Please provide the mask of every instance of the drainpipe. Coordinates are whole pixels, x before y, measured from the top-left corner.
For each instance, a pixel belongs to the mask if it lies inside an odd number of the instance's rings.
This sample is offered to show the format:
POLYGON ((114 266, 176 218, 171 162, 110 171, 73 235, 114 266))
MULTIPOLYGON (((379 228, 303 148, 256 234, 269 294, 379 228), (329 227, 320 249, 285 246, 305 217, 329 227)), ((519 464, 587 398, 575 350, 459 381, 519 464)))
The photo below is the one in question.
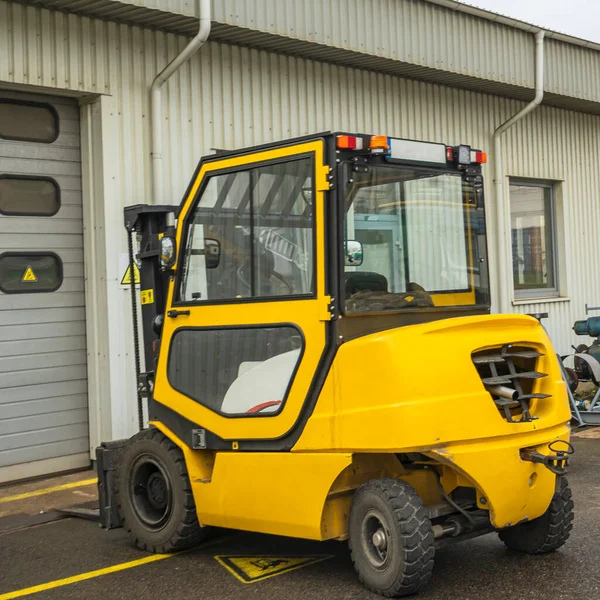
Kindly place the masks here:
POLYGON ((211 0, 198 0, 199 29, 197 33, 180 54, 175 57, 155 78, 152 83, 150 93, 151 117, 151 148, 153 189, 152 190, 152 204, 160 204, 164 197, 164 185, 162 156, 163 150, 162 121, 162 87, 178 68, 184 63, 202 46, 209 36, 211 27, 211 0))
POLYGON ((535 59, 535 97, 529 104, 497 128, 493 135, 495 190, 494 196, 496 205, 497 233, 497 298, 498 312, 502 313, 510 311, 510 290, 514 289, 512 285, 502 286, 501 277, 508 272, 508 263, 507 240, 510 233, 510 212, 509 205, 504 205, 504 170, 502 161, 501 136, 510 128, 538 106, 542 101, 544 94, 544 31, 538 31, 535 35, 536 46, 535 59))

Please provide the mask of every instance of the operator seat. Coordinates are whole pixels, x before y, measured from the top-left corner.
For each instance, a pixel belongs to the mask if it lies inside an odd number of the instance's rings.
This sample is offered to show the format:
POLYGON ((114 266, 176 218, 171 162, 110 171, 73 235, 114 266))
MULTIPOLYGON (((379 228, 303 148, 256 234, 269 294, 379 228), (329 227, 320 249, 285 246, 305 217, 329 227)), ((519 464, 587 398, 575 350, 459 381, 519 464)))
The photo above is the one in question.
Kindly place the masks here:
POLYGON ((388 292, 388 282, 386 277, 375 272, 360 272, 354 271, 345 273, 345 289, 346 297, 349 298, 353 295, 360 292, 388 292))

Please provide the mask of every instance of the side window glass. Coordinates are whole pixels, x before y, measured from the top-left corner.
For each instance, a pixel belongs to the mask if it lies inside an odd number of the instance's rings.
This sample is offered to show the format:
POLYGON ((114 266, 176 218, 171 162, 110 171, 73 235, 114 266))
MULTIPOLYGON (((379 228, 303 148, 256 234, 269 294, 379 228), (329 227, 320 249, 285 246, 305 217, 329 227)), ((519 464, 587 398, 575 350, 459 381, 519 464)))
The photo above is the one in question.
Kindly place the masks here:
POLYGON ((172 341, 168 365, 168 379, 173 388, 212 410, 224 415, 268 416, 280 413, 301 356, 303 342, 300 334, 294 327, 280 326, 276 327, 211 329, 182 329, 175 333, 172 341), (197 356, 203 356, 204 360, 198 361, 197 356))
POLYGON ((12 175, 0 175, 0 214, 10 216, 54 216, 60 208, 60 191, 58 185, 53 179, 44 177, 28 177, 12 175))
POLYGON ((48 252, 29 252, 23 253, 7 252, 0 255, 0 291, 7 294, 16 293, 38 293, 55 291, 62 285, 63 277, 62 263, 56 254, 48 252))
POLYGON ((253 169, 209 177, 189 220, 184 258, 184 268, 179 290, 179 301, 216 301, 249 298, 308 295, 314 293, 314 232, 312 159, 306 158, 282 163, 269 164, 253 169))
POLYGON ((0 100, 0 138, 23 141, 45 143, 53 143, 58 137, 59 133, 58 118, 56 112, 51 105, 10 100, 0 100))

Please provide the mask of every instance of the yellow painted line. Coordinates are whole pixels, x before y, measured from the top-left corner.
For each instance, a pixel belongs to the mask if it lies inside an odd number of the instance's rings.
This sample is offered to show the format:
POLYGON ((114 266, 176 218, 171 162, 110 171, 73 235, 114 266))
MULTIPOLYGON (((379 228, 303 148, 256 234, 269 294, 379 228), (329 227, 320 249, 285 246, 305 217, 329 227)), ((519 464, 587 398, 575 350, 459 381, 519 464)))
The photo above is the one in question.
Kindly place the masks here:
POLYGON ((38 490, 6 497, 0 499, 0 504, 29 498, 49 494, 51 493, 83 486, 90 485, 97 483, 97 478, 94 478, 70 483, 38 490))
POLYGON ((0 595, 0 600, 10 600, 52 589, 80 582, 86 580, 117 572, 162 560, 175 556, 175 554, 156 554, 140 559, 85 573, 62 579, 7 593, 0 595))
POLYGON ((11 600, 33 594, 69 585, 110 574, 126 570, 140 566, 174 557, 194 550, 198 550, 226 542, 233 538, 222 538, 206 544, 180 552, 168 554, 155 554, 139 559, 80 574, 70 577, 10 592, 4 594, 0 594, 0 600, 11 600))

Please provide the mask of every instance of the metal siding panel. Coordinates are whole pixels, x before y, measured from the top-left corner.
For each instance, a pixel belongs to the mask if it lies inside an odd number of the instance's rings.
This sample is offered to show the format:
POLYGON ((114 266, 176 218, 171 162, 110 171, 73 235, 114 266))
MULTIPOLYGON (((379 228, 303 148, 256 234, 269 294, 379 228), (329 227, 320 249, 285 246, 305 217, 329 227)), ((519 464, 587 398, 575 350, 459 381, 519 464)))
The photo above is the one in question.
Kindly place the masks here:
POLYGON ((51 348, 53 352, 59 352, 77 350, 86 350, 86 340, 84 336, 72 336, 68 337, 55 337, 26 340, 21 340, 6 342, 0 342, 0 361, 12 356, 30 356, 47 352, 48 348, 51 348))
POLYGON ((29 348, 29 353, 25 355, 18 355, 14 354, 8 357, 0 357, 0 372, 8 372, 25 371, 31 369, 35 369, 74 365, 85 365, 87 361, 86 351, 58 351, 52 344, 52 353, 47 353, 49 346, 38 348, 43 353, 32 354, 30 353, 33 348, 29 348))
POLYGON ((76 394, 50 398, 21 402, 6 403, 2 405, 2 419, 12 419, 40 415, 69 410, 82 409, 87 409, 87 394, 76 394))
POLYGON ((9 436, 15 432, 35 434, 36 442, 39 430, 57 427, 74 426, 74 425, 87 424, 87 405, 84 408, 60 410, 54 410, 48 413, 11 418, 3 416, 0 420, 0 440, 2 436, 9 436))
POLYGON ((16 387, 11 388, 10 396, 6 394, 0 394, 0 405, 22 402, 27 402, 33 400, 41 400, 66 396, 77 394, 87 394, 87 383, 83 378, 82 380, 41 384, 16 387))
POLYGON ((38 460, 58 457, 88 451, 88 441, 87 424, 79 424, 19 434, 8 437, 0 438, 0 465, 3 467, 16 464, 21 464, 38 460), (63 439, 67 433, 76 437, 67 440, 63 439), (7 448, 9 442, 16 446, 7 448))
POLYGON ((0 389, 3 395, 6 394, 10 395, 10 388, 31 385, 62 382, 85 379, 86 377, 86 365, 71 365, 66 367, 59 367, 43 369, 36 369, 28 371, 19 371, 0 374, 0 389))
POLYGON ((47 308, 40 303, 36 308, 25 310, 0 311, 0 327, 4 325, 23 325, 47 323, 76 322, 80 320, 85 320, 85 308, 47 308))
MULTIPOLYGON (((44 307, 48 309, 54 308, 75 307, 85 307, 85 298, 83 293, 65 293, 59 291, 45 294, 44 307)), ((0 309, 0 315, 4 312, 21 309, 32 309, 39 308, 39 299, 36 294, 22 295, 17 294, 13 295, 7 295, 3 297, 0 309)))
MULTIPOLYGON (((55 251, 63 263, 63 281, 58 292, 29 294, 0 294, 0 402, 6 407, 0 414, 0 468, 23 463, 22 478, 32 472, 24 463, 58 457, 59 450, 66 455, 79 453, 87 442, 88 415, 86 386, 87 354, 85 343, 85 320, 82 210, 78 107, 74 101, 45 96, 19 95, 12 92, 1 92, 0 97, 49 102, 55 106, 59 121, 59 135, 55 143, 45 144, 0 140, 0 173, 50 176, 54 178, 61 189, 61 205, 57 214, 49 217, 0 216, 0 251, 55 251), (55 400, 58 389, 63 395, 55 400)), ((39 71, 44 63, 40 54, 33 62, 32 55, 37 54, 38 44, 35 37, 24 35, 24 57, 29 60, 29 66, 39 71)), ((79 39, 78 16, 62 17, 69 30, 65 44, 75 48, 79 39)), ((27 27, 38 26, 42 16, 33 9, 27 8, 21 14, 27 27)), ((66 64, 64 76, 67 85, 68 78, 81 79, 81 63, 66 64)), ((33 76, 24 72, 25 81, 33 76)))

